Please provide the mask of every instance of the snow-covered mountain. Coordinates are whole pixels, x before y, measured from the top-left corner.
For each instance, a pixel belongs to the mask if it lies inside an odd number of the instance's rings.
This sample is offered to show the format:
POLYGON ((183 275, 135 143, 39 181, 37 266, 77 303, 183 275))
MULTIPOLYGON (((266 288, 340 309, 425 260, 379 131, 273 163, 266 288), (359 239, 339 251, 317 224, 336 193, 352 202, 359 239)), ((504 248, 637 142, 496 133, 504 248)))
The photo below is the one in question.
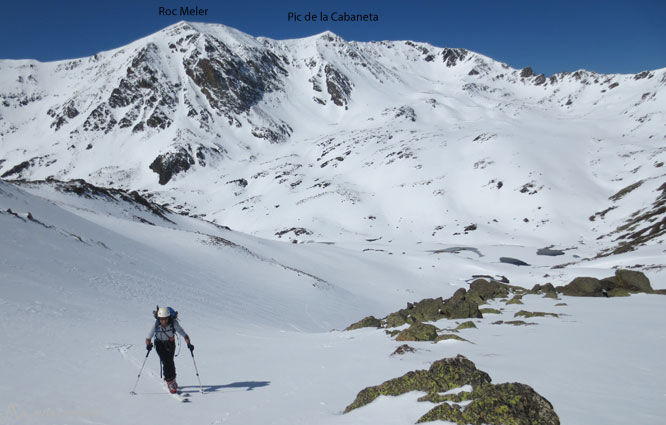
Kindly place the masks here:
POLYGON ((380 318, 425 298, 450 297, 481 276, 524 288, 547 284, 564 285, 581 276, 604 278, 621 268, 644 272, 654 289, 666 290, 666 267, 663 242, 666 229, 666 69, 631 75, 601 75, 586 71, 543 76, 510 67, 473 52, 410 42, 355 43, 326 32, 306 39, 279 41, 253 37, 220 25, 180 23, 130 45, 89 58, 63 62, 0 61, 0 360, 0 424, 123 424, 156 421, 162 424, 413 424, 433 407, 420 390, 379 399, 342 415, 361 390, 462 353, 497 383, 521 382, 549 401, 561 424, 661 424, 664 416, 663 315, 666 298, 656 293, 604 298, 527 294, 520 299, 488 300, 483 317, 472 316, 473 327, 458 328, 459 319, 433 321, 439 334, 454 332, 463 339, 410 342, 406 349, 390 332, 407 328, 340 330, 370 314, 380 318), (184 346, 176 360, 179 384, 192 394, 191 405, 176 403, 163 392, 157 356, 142 347, 156 304, 175 306, 194 344, 198 370, 184 346), (521 311, 543 313, 525 323, 514 323, 521 311))
POLYGON ((663 209, 666 153, 666 68, 633 75, 604 75, 582 70, 546 77, 527 68, 518 70, 471 51, 406 41, 348 42, 329 32, 303 39, 279 41, 248 35, 222 25, 181 22, 122 48, 75 60, 49 63, 0 60, 0 176, 7 180, 82 179, 96 185, 137 191, 145 197, 179 211, 258 236, 295 241, 393 241, 463 244, 488 243, 572 246, 590 245, 589 256, 631 249, 649 241, 662 241, 666 227, 663 209))

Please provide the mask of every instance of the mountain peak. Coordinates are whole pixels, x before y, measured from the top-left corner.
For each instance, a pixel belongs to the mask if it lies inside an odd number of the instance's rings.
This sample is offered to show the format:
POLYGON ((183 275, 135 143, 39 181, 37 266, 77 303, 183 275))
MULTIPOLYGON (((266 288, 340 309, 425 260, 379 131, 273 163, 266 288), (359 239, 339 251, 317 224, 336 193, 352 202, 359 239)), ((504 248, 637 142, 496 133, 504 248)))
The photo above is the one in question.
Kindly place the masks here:
POLYGON ((335 239, 342 229, 370 239, 383 228, 387 235, 397 230, 426 240, 446 234, 462 241, 472 228, 467 217, 480 217, 476 234, 503 235, 521 231, 557 235, 562 232, 550 217, 568 213, 568 202, 561 202, 551 194, 565 193, 561 199, 579 199, 565 192, 582 181, 595 190, 583 194, 578 227, 589 226, 589 218, 608 207, 609 194, 595 188, 622 189, 622 179, 650 179, 662 169, 666 154, 647 146, 636 153, 636 165, 627 158, 612 172, 601 164, 595 152, 633 152, 623 147, 664 138, 658 117, 665 112, 659 101, 666 77, 655 71, 633 76, 609 76, 580 72, 549 79, 526 68, 517 70, 474 52, 408 41, 348 42, 329 30, 304 39, 281 41, 254 37, 224 25, 181 21, 130 45, 89 58, 47 64, 0 62, 0 179, 82 179, 99 186, 144 190, 159 200, 238 229, 271 237, 286 229, 317 239, 335 239), (541 159, 553 156, 553 164, 580 161, 564 176, 541 159), (411 209, 409 199, 431 203, 440 214, 423 215, 419 208, 411 209), (345 222, 320 221, 333 210, 349 213, 345 222), (513 206, 524 205, 520 213, 513 206))
POLYGON ((163 29, 155 34, 164 34, 168 36, 177 38, 193 34, 199 34, 211 36, 227 44, 236 45, 240 44, 255 45, 259 44, 255 37, 223 24, 215 23, 208 23, 184 21, 180 21, 163 29))

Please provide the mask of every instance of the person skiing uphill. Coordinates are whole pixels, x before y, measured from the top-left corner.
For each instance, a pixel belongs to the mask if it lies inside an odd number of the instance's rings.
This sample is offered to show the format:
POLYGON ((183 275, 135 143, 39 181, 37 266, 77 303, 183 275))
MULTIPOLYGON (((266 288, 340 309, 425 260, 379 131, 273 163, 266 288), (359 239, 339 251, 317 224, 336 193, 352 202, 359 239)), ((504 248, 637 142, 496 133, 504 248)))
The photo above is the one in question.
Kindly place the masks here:
POLYGON ((176 317, 176 313, 170 307, 162 307, 158 309, 156 316, 157 322, 152 326, 146 341, 146 347, 149 352, 153 347, 151 340, 154 336, 154 345, 162 364, 163 374, 164 378, 171 393, 176 393, 178 389, 176 381, 176 372, 174 360, 176 346, 175 341, 176 332, 184 338, 188 348, 191 352, 195 348, 191 343, 190 338, 181 326, 176 317))

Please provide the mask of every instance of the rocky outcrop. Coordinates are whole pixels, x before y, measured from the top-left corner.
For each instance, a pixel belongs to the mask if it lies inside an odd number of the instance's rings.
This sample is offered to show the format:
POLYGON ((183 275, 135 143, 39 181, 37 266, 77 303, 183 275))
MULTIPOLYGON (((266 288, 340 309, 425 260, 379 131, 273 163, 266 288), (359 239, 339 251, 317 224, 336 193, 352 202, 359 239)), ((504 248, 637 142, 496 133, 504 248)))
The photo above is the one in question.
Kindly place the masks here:
POLYGON ((262 99, 266 93, 274 92, 282 87, 281 78, 288 74, 282 64, 282 60, 268 49, 248 48, 246 59, 241 57, 222 41, 210 36, 202 36, 203 49, 197 49, 184 59, 185 72, 199 88, 210 104, 218 113, 228 119, 230 125, 237 124, 236 116, 248 111, 262 99))
POLYGON ((327 90, 333 102, 338 106, 346 106, 350 100, 353 84, 347 77, 336 68, 333 65, 327 64, 324 69, 326 77, 326 82, 327 90))
POLYGON ((408 328, 400 332, 396 337, 396 341, 434 341, 438 336, 438 329, 434 325, 419 323, 414 323, 408 328))
MULTIPOLYGON (((430 322, 434 322, 444 319, 482 318, 484 314, 501 314, 500 310, 489 308, 482 309, 478 307, 494 299, 502 299, 506 305, 522 305, 524 294, 541 295, 545 298, 558 299, 558 295, 601 297, 627 296, 633 293, 653 293, 666 294, 666 290, 653 290, 647 277, 641 272, 620 269, 616 271, 615 276, 602 279, 587 277, 577 277, 568 285, 555 288, 551 283, 536 285, 530 290, 492 280, 476 279, 470 285, 468 290, 460 288, 449 299, 437 298, 427 298, 415 303, 408 303, 406 308, 396 311, 381 319, 370 316, 350 326, 345 330, 353 330, 363 327, 386 328, 396 328, 406 325, 411 325, 408 329, 386 332, 392 336, 407 341, 430 341, 437 342, 451 337, 444 338, 437 334, 438 329, 433 325, 422 326, 430 322)), ((547 316, 558 317, 558 314, 520 311, 516 316, 529 318, 547 316)), ((533 324, 519 321, 508 322, 500 321, 494 324, 533 324)), ((474 322, 466 322, 468 327, 474 327, 474 322)))
POLYGON ((442 309, 442 313, 446 318, 451 319, 476 318, 481 318, 483 317, 479 309, 478 304, 473 300, 474 296, 469 294, 463 287, 462 289, 457 290, 452 297, 445 301, 442 309))
POLYGON ((441 52, 443 62, 445 63, 447 67, 453 67, 467 58, 469 51, 465 49, 457 48, 444 48, 441 52))
MULTIPOLYGON (((133 58, 126 70, 125 75, 111 92, 107 101, 100 103, 87 117, 83 125, 83 131, 109 133, 117 126, 122 129, 131 127, 133 133, 141 132, 149 128, 164 130, 172 124, 172 116, 178 103, 178 92, 181 87, 179 83, 173 83, 166 78, 162 70, 161 57, 163 53, 155 43, 148 43, 145 48, 141 49, 133 58)), ((71 119, 79 114, 71 100, 62 107, 62 112, 54 112, 56 131, 67 122, 66 117, 71 119)))
POLYGON ((194 159, 190 153, 185 149, 181 147, 174 152, 170 152, 160 155, 151 163, 150 168, 152 170, 159 175, 159 182, 161 185, 165 185, 170 181, 172 177, 179 173, 189 170, 195 163, 194 159))
POLYGON ((380 328, 382 325, 382 321, 378 319, 373 316, 369 316, 351 325, 345 329, 347 331, 359 329, 367 327, 380 328))
POLYGON ((619 269, 614 276, 602 279, 590 277, 578 277, 565 286, 556 287, 557 293, 570 296, 605 297, 626 296, 632 293, 655 293, 650 284, 649 280, 642 272, 619 269))
POLYGON ((413 391, 421 391, 427 394, 418 401, 438 404, 416 422, 448 421, 460 424, 474 424, 559 425, 559 418, 551 404, 527 385, 518 383, 509 383, 493 385, 490 376, 485 372, 478 370, 473 362, 461 355, 454 358, 447 358, 434 362, 428 370, 420 370, 409 372, 401 377, 390 380, 376 386, 366 388, 359 392, 355 400, 345 409, 345 414, 370 403, 380 396, 397 396, 413 391), (454 394, 439 394, 463 387, 468 385, 471 391, 461 391, 454 394))
POLYGON ((535 285, 530 292, 532 294, 543 294, 545 298, 550 298, 557 299, 558 297, 556 289, 551 283, 548 283, 544 285, 535 285))
MULTIPOLYGON (((612 237, 615 245, 600 252, 597 256, 602 257, 634 251, 638 247, 646 244, 651 241, 656 241, 666 233, 666 183, 663 183, 656 191, 657 197, 650 207, 638 210, 631 214, 627 220, 614 231, 606 235, 599 238, 612 237)), ((614 197, 620 199, 627 193, 633 190, 640 185, 641 181, 629 186, 617 193, 614 197)), ((616 208, 616 204, 604 211, 600 212, 601 216, 606 212, 616 208)))
POLYGON ((514 291, 520 288, 512 287, 502 283, 493 280, 477 279, 472 282, 470 286, 468 298, 480 305, 485 304, 491 299, 508 297, 512 290, 514 291))
POLYGON ((458 289, 451 297, 445 300, 441 297, 437 298, 427 298, 415 303, 408 303, 406 308, 394 312, 382 319, 366 318, 350 326, 347 330, 357 329, 361 327, 374 327, 391 328, 429 322, 434 322, 444 319, 482 318, 483 315, 479 307, 492 299, 506 297, 513 293, 522 294, 528 292, 522 288, 505 284, 493 280, 477 279, 470 284, 469 290, 462 288, 458 289), (376 326, 378 320, 380 325, 376 326))
POLYGON ((433 396, 431 401, 442 403, 419 419, 418 423, 437 421, 447 421, 459 424, 518 425, 552 425, 559 424, 559 418, 550 402, 527 385, 519 383, 505 383, 503 384, 481 386, 470 393, 442 396, 433 396), (462 408, 460 402, 470 402, 462 408))

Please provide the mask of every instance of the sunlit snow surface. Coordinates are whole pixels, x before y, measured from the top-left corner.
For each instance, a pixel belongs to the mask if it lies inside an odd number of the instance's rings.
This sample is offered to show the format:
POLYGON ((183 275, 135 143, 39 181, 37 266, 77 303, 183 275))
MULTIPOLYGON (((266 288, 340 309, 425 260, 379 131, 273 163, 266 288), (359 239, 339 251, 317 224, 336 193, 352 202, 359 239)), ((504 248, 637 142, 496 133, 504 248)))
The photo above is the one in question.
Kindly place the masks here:
MULTIPOLYGON (((550 401, 564 424, 660 424, 663 420, 666 392, 662 357, 666 344, 662 327, 666 296, 644 295, 610 299, 562 297, 561 301, 526 295, 523 306, 506 306, 504 313, 475 320, 478 328, 460 332, 470 342, 412 343, 417 352, 400 356, 390 356, 399 344, 380 330, 340 331, 365 315, 381 317, 423 297, 449 296, 474 274, 504 275, 517 285, 530 288, 537 283, 565 284, 576 275, 611 276, 611 266, 646 261, 651 249, 573 268, 551 269, 553 257, 536 256, 536 247, 478 246, 483 257, 472 251, 434 255, 428 245, 383 246, 384 251, 363 251, 368 247, 286 243, 258 239, 186 217, 167 214, 168 222, 130 203, 65 195, 46 186, 21 187, 0 181, 0 283, 0 324, 4 341, 0 348, 3 364, 0 391, 2 423, 119 424, 148 422, 213 424, 234 423, 412 424, 433 406, 415 401, 422 394, 412 393, 396 398, 384 397, 346 415, 340 414, 361 389, 427 366, 433 361, 463 353, 496 382, 521 382, 531 386, 550 401), (167 396, 159 380, 159 364, 154 352, 149 357, 134 397, 130 393, 145 355, 143 340, 152 323, 151 312, 157 303, 179 309, 183 327, 190 333, 205 394, 200 394, 192 360, 184 346, 176 360, 179 384, 192 394, 189 406, 167 396), (510 320, 519 309, 559 313, 563 316, 529 319, 538 326, 492 325, 497 320, 510 320), (499 263, 499 255, 512 255, 533 264, 528 268, 499 263)), ((663 271, 647 272, 655 288, 666 288, 663 271)), ((442 328, 453 326, 455 321, 436 322, 442 328)), ((505 307, 497 300, 490 307, 505 307)))
MULTIPOLYGON (((552 403, 563 424, 662 424, 666 416, 665 295, 642 295, 608 299, 564 297, 559 301, 526 295, 523 306, 507 306, 501 315, 488 315, 460 335, 472 342, 413 343, 416 353, 390 356, 400 344, 378 329, 341 330, 368 315, 383 317, 425 297, 448 297, 481 274, 530 289, 536 284, 566 285, 576 276, 608 277, 619 267, 645 271, 655 289, 666 288, 663 229, 655 227, 655 237, 628 253, 597 258, 600 252, 618 247, 618 237, 661 222, 666 170, 666 68, 636 75, 602 75, 582 70, 542 80, 470 51, 452 66, 444 59, 451 51, 421 43, 401 42, 354 43, 326 33, 304 39, 279 41, 253 37, 223 26, 180 23, 127 46, 91 57, 62 62, 0 61, 0 172, 7 179, 83 179, 98 186, 132 190, 183 215, 167 212, 161 216, 117 196, 80 196, 55 190, 56 183, 0 183, 0 424, 412 424, 434 405, 417 401, 421 393, 379 398, 369 405, 342 415, 361 389, 430 365, 434 360, 464 354, 497 382, 520 382, 531 386, 552 403), (206 54, 206 42, 220 43, 241 61, 258 63, 261 54, 274 54, 282 68, 274 91, 268 91, 245 112, 227 116, 214 109, 183 67, 190 55, 206 54), (177 403, 161 386, 156 353, 149 356, 134 395, 130 395, 146 353, 144 343, 156 304, 174 306, 191 338, 205 394, 201 394, 190 353, 182 347, 176 361, 180 386, 191 393, 192 404, 177 403), (110 97, 139 57, 134 73, 148 66, 175 103, 163 111, 172 124, 164 129, 131 130, 152 111, 142 109, 152 93, 146 86, 136 91, 141 111, 127 127, 86 131, 85 122, 99 109, 118 122, 136 105, 108 107, 110 97), (150 166, 157 156, 184 147, 209 153, 205 160, 161 186, 150 166), (345 76, 353 89, 343 106, 336 105, 326 87, 327 65, 345 76), (562 315, 528 320, 537 326, 513 327, 492 322, 513 320, 517 308, 562 315), (288 127, 289 136, 275 144, 252 133, 288 127), (617 233, 629 220, 653 211, 655 215, 617 233), (547 246, 565 253, 555 257, 536 254, 547 246), (520 267, 499 261, 506 256, 530 264, 520 267), (67 105, 75 106, 79 115, 67 116, 67 105)), ((438 328, 454 327, 456 321, 439 321, 438 328)))

